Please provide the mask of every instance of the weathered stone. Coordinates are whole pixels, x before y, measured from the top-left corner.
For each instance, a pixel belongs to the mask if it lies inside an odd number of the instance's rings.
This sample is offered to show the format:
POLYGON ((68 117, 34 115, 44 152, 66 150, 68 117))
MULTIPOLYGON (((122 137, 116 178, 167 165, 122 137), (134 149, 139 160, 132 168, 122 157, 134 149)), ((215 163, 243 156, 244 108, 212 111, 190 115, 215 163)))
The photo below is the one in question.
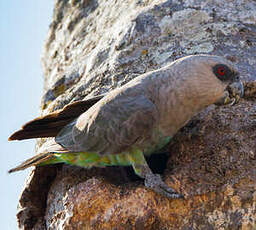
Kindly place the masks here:
POLYGON ((164 169, 165 182, 185 195, 185 200, 170 200, 146 189, 141 181, 131 172, 124 168, 114 167, 88 170, 69 166, 53 166, 36 168, 32 173, 21 198, 18 216, 20 228, 27 229, 178 229, 182 230, 195 229, 256 229, 256 169, 256 144, 255 140, 256 116, 255 98, 256 92, 256 73, 255 69, 256 57, 256 2, 252 0, 217 1, 189 0, 128 1, 78 0, 56 0, 53 19, 45 46, 42 60, 45 74, 45 91, 41 106, 44 114, 62 107, 70 102, 108 91, 125 83, 142 73, 156 69, 175 59, 188 54, 209 53, 224 56, 237 64, 245 84, 245 99, 239 104, 232 107, 218 107, 212 106, 198 115, 184 128, 176 136, 169 147, 169 158, 165 171, 162 163, 152 166, 153 170, 164 169))

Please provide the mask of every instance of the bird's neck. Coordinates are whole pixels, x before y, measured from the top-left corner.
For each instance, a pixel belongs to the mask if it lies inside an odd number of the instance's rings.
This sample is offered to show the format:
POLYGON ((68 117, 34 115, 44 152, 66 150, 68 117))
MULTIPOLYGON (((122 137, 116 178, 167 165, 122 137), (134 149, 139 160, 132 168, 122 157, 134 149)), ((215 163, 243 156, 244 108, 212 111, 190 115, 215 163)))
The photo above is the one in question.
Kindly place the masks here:
POLYGON ((173 136, 181 127, 185 126, 188 121, 196 114, 211 104, 215 102, 215 97, 211 97, 216 94, 216 98, 219 92, 215 92, 215 89, 207 89, 203 82, 201 85, 191 85, 191 81, 187 83, 186 81, 176 82, 175 87, 170 84, 165 84, 159 89, 158 94, 158 99, 156 102, 156 106, 158 107, 159 115, 159 126, 165 135, 169 135, 173 136), (210 90, 214 91, 209 93, 210 90))

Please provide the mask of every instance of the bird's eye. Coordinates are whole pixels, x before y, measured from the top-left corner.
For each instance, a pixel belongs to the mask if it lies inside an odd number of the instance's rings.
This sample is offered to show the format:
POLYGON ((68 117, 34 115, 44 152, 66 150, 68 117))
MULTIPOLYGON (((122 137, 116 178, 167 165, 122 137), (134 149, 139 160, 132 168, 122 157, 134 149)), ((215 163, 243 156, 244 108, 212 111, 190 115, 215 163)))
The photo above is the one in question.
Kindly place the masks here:
POLYGON ((217 73, 221 76, 224 76, 226 72, 226 69, 224 67, 220 67, 217 69, 217 73))
POLYGON ((213 67, 213 71, 215 75, 219 80, 224 81, 231 80, 234 76, 233 77, 234 73, 232 71, 227 65, 223 64, 218 64, 213 67))
POLYGON ((239 75, 237 71, 233 70, 235 69, 231 67, 233 66, 229 66, 225 64, 215 64, 217 65, 213 66, 213 72, 218 79, 223 82, 232 81, 237 81, 239 79, 239 75))

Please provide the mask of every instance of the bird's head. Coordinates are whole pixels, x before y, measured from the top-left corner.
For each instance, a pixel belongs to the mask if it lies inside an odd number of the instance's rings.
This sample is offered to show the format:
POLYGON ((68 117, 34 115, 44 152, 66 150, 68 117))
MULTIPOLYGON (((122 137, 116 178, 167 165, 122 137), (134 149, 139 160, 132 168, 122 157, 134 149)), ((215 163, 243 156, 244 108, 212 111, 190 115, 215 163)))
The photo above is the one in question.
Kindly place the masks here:
POLYGON ((244 88, 242 83, 240 79, 240 75, 236 68, 229 62, 226 59, 225 62, 215 63, 215 64, 212 68, 212 70, 217 79, 224 85, 226 86, 223 97, 220 98, 215 104, 219 105, 226 104, 230 104, 232 105, 238 102, 241 97, 243 97, 244 93, 244 88))
POLYGON ((217 105, 223 105, 230 104, 232 105, 238 102, 241 97, 243 97, 244 92, 244 88, 242 82, 241 82, 239 73, 235 65, 223 57, 211 55, 192 55, 179 60, 184 63, 183 68, 184 66, 187 72, 195 81, 189 81, 194 85, 190 88, 196 89, 197 92, 195 92, 197 96, 199 95, 203 98, 207 98, 207 96, 211 96, 209 104, 213 103, 217 105))

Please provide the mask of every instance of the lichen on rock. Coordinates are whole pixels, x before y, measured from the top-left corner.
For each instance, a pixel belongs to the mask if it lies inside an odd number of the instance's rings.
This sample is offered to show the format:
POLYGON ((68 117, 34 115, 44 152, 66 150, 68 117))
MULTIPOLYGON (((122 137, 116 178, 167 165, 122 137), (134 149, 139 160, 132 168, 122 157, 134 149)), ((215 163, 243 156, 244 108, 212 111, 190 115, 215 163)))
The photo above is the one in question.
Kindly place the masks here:
MULTIPOLYGON (((45 45, 42 59, 45 77, 42 110, 43 114, 56 110, 71 102, 109 91, 148 71, 157 69, 178 58, 189 54, 206 53, 221 55, 236 63, 245 84, 245 98, 237 106, 220 108, 212 106, 198 115, 184 128, 178 133, 169 147, 169 159, 164 174, 165 182, 185 195, 186 200, 170 200, 144 188, 141 182, 127 169, 115 167, 88 170, 76 167, 57 165, 36 168, 31 174, 21 197, 18 214, 19 227, 23 229, 200 229, 256 229, 255 184, 256 149, 255 136, 256 113, 255 106, 256 20, 256 2, 252 0, 217 1, 207 0, 160 0, 156 1, 146 0, 131 1, 75 0, 56 0, 53 18, 45 45)), ((163 167, 162 163, 152 168, 163 167)))

